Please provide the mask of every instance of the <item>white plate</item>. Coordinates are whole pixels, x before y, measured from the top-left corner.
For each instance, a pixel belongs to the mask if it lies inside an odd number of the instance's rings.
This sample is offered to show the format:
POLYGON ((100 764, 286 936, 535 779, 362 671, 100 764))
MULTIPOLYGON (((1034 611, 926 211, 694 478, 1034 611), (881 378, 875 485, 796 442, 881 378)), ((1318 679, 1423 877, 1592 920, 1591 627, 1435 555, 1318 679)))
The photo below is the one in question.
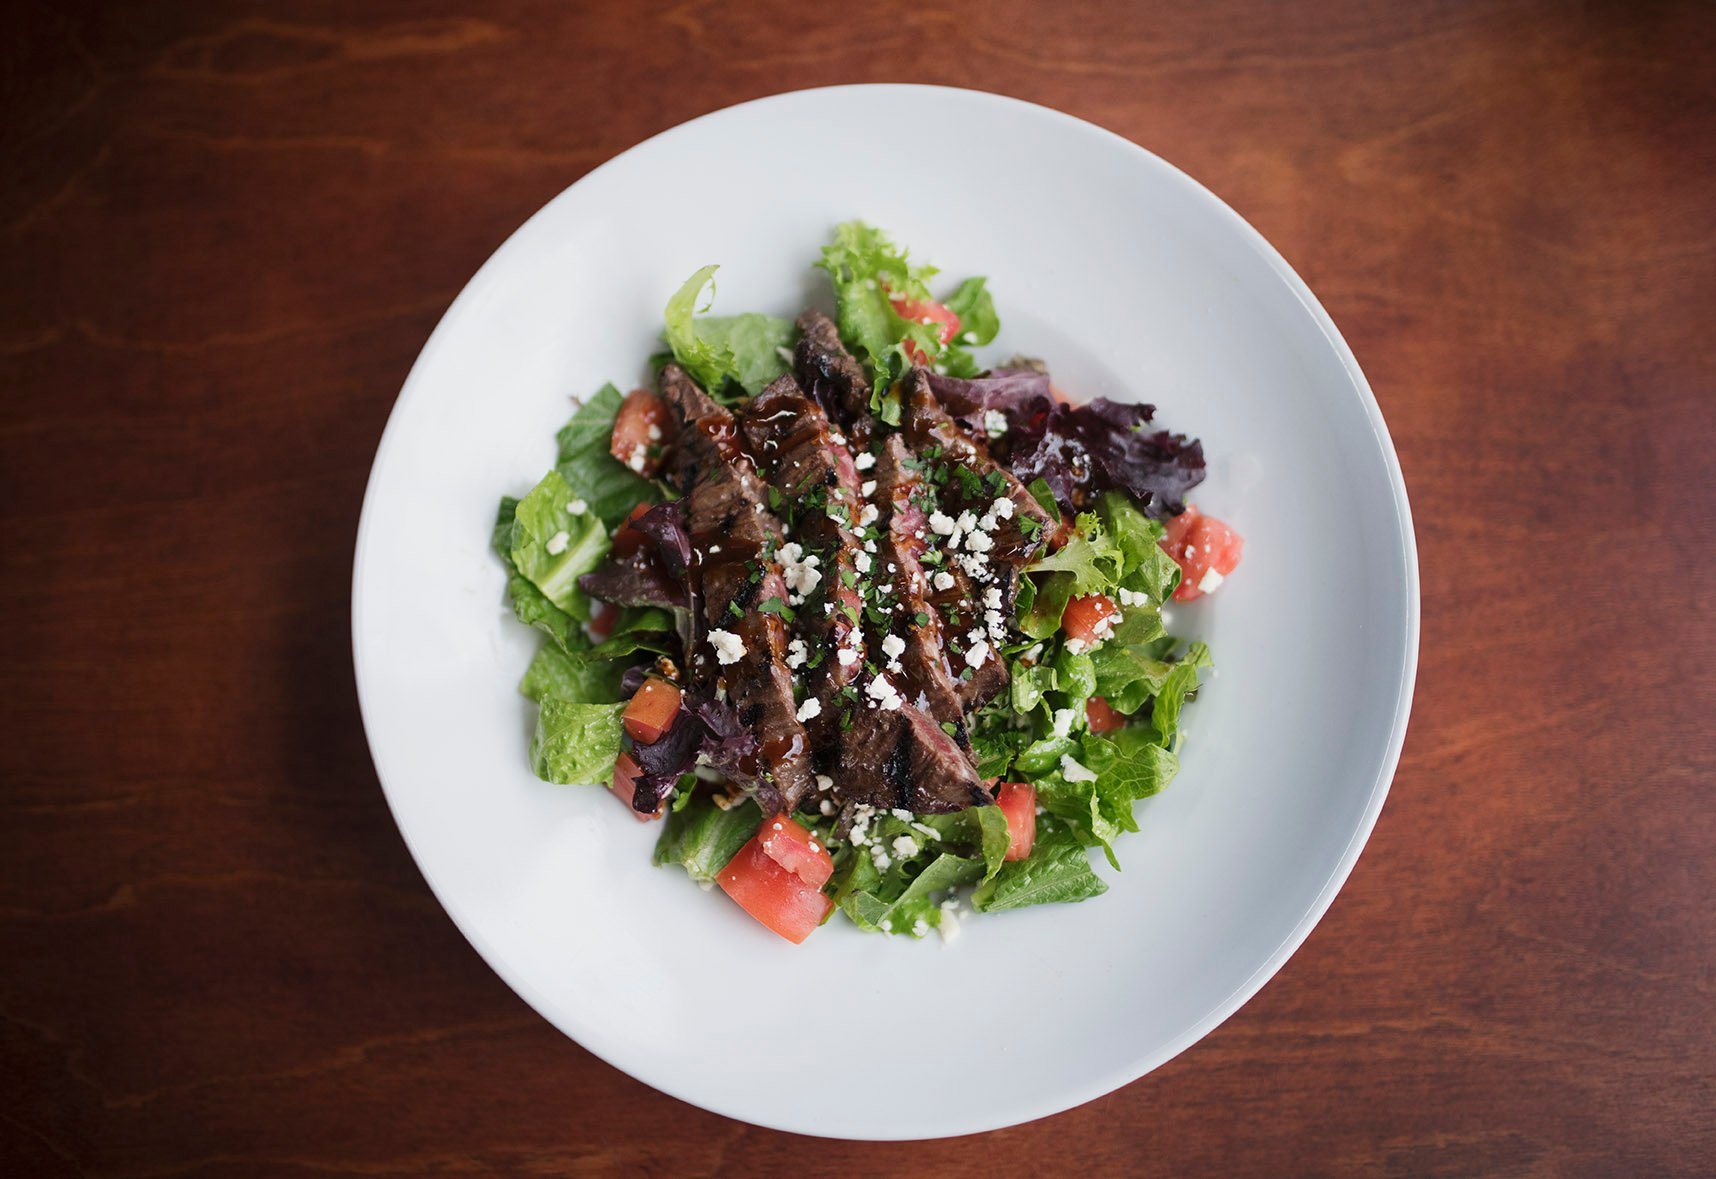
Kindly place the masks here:
POLYGON ((721 111, 656 136, 582 178, 516 232, 455 300, 408 378, 378 449, 357 542, 352 613, 357 680, 371 748, 393 812, 428 883, 473 945, 522 997, 581 1045, 646 1083, 721 1114, 802 1134, 885 1139, 936 1137, 1001 1127, 1072 1107, 1144 1075, 1209 1032, 1253 994, 1306 937, 1351 869, 1380 811, 1404 736, 1418 648, 1418 576, 1406 494, 1385 426, 1359 367, 1316 299, 1264 239, 1199 184, 1133 144, 1064 114, 989 94, 918 86, 855 86, 785 94, 721 111), (537 640, 505 610, 502 572, 486 547, 497 497, 525 492, 549 466, 571 396, 643 380, 668 295, 700 264, 722 263, 717 311, 791 313, 830 297, 812 263, 835 222, 858 216, 885 228, 948 279, 988 274, 1004 326, 993 355, 1039 354, 1075 396, 1153 401, 1164 424, 1204 439, 1210 475, 1193 499, 1245 535, 1245 563, 1211 601, 1174 610, 1177 631, 1210 641, 1219 673, 1190 708, 1181 777, 1140 809, 1143 831, 1124 840, 1108 894, 1088 902, 972 918, 952 945, 862 934, 838 918, 797 948, 766 932, 723 896, 648 862, 657 827, 634 822, 605 790, 544 785, 526 766, 533 707, 514 691, 537 640), (917 166, 900 149, 915 126, 936 143, 917 166))

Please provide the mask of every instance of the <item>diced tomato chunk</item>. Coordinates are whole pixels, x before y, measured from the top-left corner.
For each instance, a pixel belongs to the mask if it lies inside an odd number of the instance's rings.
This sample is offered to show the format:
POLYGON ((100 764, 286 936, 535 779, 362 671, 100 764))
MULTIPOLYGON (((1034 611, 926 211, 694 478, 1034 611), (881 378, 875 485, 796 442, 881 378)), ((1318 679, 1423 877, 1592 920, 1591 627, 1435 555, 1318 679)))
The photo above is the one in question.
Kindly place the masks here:
POLYGON ((1120 729, 1126 724, 1127 716, 1111 707, 1103 696, 1092 696, 1087 699, 1086 704, 1087 719, 1091 733, 1103 734, 1120 729))
POLYGON ((604 641, 610 636, 619 616, 619 608, 605 602, 597 601, 593 603, 592 617, 586 628, 593 639, 599 643, 604 641))
POLYGON ((636 389, 626 396, 616 416, 610 449, 614 457, 633 470, 645 475, 653 474, 659 465, 662 443, 669 425, 669 412, 663 400, 647 389, 636 389))
POLYGON ((792 873, 812 888, 821 888, 833 873, 832 856, 811 831, 785 814, 771 818, 765 818, 758 828, 757 837, 765 853, 782 868, 792 873))
MULTIPOLYGON (((961 322, 957 314, 940 302, 924 299, 897 298, 889 300, 896 314, 909 322, 936 326, 940 343, 944 345, 953 342, 959 331, 961 322)), ((927 363, 928 359, 914 342, 907 340, 904 346, 908 355, 913 362, 920 365, 927 363)))
POLYGON ((1093 645, 1107 638, 1112 632, 1114 620, 1120 615, 1119 606, 1103 594, 1089 594, 1071 599, 1063 612, 1061 626, 1070 639, 1077 640, 1087 645, 1093 645))
POLYGON ((1011 861, 1021 860, 1028 857, 1033 847, 1036 833, 1036 792, 1034 786, 1018 783, 1001 783, 995 790, 996 803, 1007 823, 1011 843, 1004 859, 1011 861))
POLYGON ((651 744, 661 738, 672 725, 680 707, 682 692, 676 685, 651 675, 644 682, 628 703, 622 717, 624 727, 634 740, 641 744, 651 744))
POLYGON ((640 531, 632 526, 633 522, 646 513, 652 505, 640 502, 630 513, 613 535, 611 546, 611 554, 617 558, 628 557, 643 544, 644 536, 640 531))
POLYGON ((1060 523, 1049 537, 1048 548, 1052 551, 1058 551, 1068 543, 1075 534, 1075 521, 1071 515, 1063 512, 1060 523))
POLYGON ((1237 532, 1219 519, 1203 515, 1191 504, 1183 513, 1169 521, 1165 538, 1159 543, 1182 569, 1182 579, 1173 596, 1176 601, 1190 602, 1214 591, 1225 577, 1233 572, 1240 562, 1244 542, 1237 532))
POLYGON ((772 931, 796 944, 800 943, 826 919, 834 907, 833 900, 775 861, 765 850, 760 837, 748 841, 716 877, 720 887, 750 915, 772 931))
POLYGON ((610 789, 625 805, 634 818, 646 822, 661 818, 666 811, 666 801, 662 802, 652 814, 644 814, 632 808, 636 780, 643 775, 643 771, 629 755, 622 753, 617 760, 610 789))

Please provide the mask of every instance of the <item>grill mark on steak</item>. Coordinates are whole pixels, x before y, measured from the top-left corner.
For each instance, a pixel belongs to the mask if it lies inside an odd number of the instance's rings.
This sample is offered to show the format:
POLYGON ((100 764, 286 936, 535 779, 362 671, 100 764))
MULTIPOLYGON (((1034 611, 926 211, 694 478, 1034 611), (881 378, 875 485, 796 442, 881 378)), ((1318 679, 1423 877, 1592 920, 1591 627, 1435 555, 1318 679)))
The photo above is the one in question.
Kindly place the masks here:
POLYGON ((881 809, 904 808, 919 814, 947 813, 993 803, 993 797, 966 755, 926 712, 906 704, 897 710, 860 709, 852 730, 845 735, 841 776, 836 779, 835 798, 844 803, 860 803, 881 809))
POLYGON ((701 642, 688 654, 694 680, 725 679, 736 710, 759 734, 754 790, 765 815, 792 809, 814 788, 809 737, 797 719, 791 677, 785 665, 786 627, 780 615, 755 609, 773 596, 785 603, 786 589, 775 554, 782 539, 782 523, 767 510, 765 487, 739 444, 737 424, 729 411, 715 403, 678 365, 670 364, 661 371, 661 391, 679 426, 664 469, 683 495, 693 551, 694 588, 700 592, 703 618, 710 630, 725 629, 740 636, 747 652, 726 676, 701 642))

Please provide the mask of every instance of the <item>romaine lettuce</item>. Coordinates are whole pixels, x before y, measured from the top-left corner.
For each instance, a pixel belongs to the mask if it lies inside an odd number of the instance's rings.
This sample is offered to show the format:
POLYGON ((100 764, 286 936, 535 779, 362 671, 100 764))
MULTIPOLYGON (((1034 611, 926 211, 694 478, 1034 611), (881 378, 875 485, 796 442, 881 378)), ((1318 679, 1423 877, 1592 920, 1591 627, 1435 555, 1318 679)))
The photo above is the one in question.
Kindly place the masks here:
POLYGON ((577 577, 594 569, 609 549, 608 531, 557 470, 551 470, 524 499, 517 503, 511 538, 510 560, 518 573, 533 583, 552 604, 578 620, 589 621, 591 608, 588 597, 578 588, 577 577))
POLYGON ((538 778, 557 784, 601 784, 611 778, 614 765, 621 751, 623 703, 603 704, 573 702, 554 694, 540 700, 538 724, 530 746, 531 765, 538 778))
POLYGON ((1052 824, 1042 824, 1033 852, 1026 859, 1008 863, 994 879, 978 887, 973 895, 974 908, 984 913, 1048 903, 1072 903, 1105 893, 1108 887, 1093 871, 1083 846, 1071 833, 1052 824))
POLYGON ((713 883, 718 873, 756 832, 762 816, 756 804, 747 799, 727 809, 719 808, 706 794, 685 795, 689 800, 668 815, 652 856, 655 865, 679 864, 695 881, 705 885, 713 883))
POLYGON ((558 452, 555 469, 611 531, 640 503, 655 503, 661 497, 654 484, 629 469, 609 452, 616 414, 624 398, 615 386, 607 384, 575 411, 571 419, 557 434, 558 452))

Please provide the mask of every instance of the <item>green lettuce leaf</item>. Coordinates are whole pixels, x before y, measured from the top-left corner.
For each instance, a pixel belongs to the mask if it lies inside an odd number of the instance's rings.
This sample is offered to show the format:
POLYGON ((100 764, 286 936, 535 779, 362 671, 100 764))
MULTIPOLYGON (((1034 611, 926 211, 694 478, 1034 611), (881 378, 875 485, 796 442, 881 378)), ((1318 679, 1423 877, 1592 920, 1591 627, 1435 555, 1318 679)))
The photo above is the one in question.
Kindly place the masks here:
POLYGON ((754 395, 788 368, 780 350, 793 345, 795 329, 790 320, 754 313, 719 317, 698 315, 697 300, 706 286, 710 287, 710 304, 714 299, 713 278, 718 266, 710 265, 699 269, 669 300, 664 311, 666 340, 675 359, 713 398, 729 401, 740 391, 754 395), (728 389, 729 381, 739 389, 728 389))
POLYGON ((1108 887, 1093 871, 1083 846, 1071 834, 1052 825, 1044 825, 1030 856, 1023 860, 1008 863, 994 879, 978 887, 973 896, 974 907, 983 913, 1050 903, 1072 903, 1105 893, 1108 887))
POLYGON ((1167 534, 1164 526, 1144 514, 1130 497, 1121 492, 1110 490, 1099 496, 1096 510, 1112 543, 1122 555, 1121 583, 1129 589, 1145 593, 1158 605, 1166 601, 1178 584, 1181 574, 1179 567, 1158 543, 1167 534))
POLYGON ((520 693, 539 703, 553 698, 570 703, 612 704, 623 700, 620 684, 627 666, 626 662, 592 657, 592 653, 570 654, 553 644, 544 644, 537 652, 519 686, 520 693))
POLYGON ((676 802, 675 809, 668 815, 652 856, 654 865, 678 864, 699 884, 712 884, 721 870, 756 832, 762 817, 758 807, 747 799, 727 809, 720 808, 705 794, 687 794, 688 801, 682 807, 676 802))
MULTIPOLYGON (((926 356, 936 356, 941 350, 938 327, 905 321, 893 308, 892 299, 931 299, 927 280, 937 272, 933 266, 911 264, 905 251, 896 247, 886 234, 858 220, 840 224, 817 265, 829 274, 836 296, 837 324, 841 338, 869 368, 876 391, 871 408, 889 418, 882 396, 911 366, 903 344, 910 339, 926 356)), ((891 410, 897 423, 897 400, 891 410)))
POLYGON ((556 469, 575 494, 586 501, 590 510, 612 531, 638 504, 658 502, 661 497, 654 484, 626 467, 609 453, 614 422, 623 398, 619 390, 609 383, 576 410, 569 422, 558 432, 556 469))
POLYGON ((967 278, 943 303, 959 317, 961 325, 957 342, 964 345, 981 346, 991 343, 1000 329, 999 319, 984 277, 967 278))
POLYGON ((581 621, 589 621, 591 610, 589 600, 578 587, 576 578, 595 569, 609 548, 608 533, 599 519, 584 506, 577 513, 571 509, 580 499, 558 470, 551 470, 516 507, 510 554, 513 567, 555 606, 581 621))
POLYGON ((511 553, 516 511, 519 501, 511 497, 502 497, 491 542, 508 570, 508 598, 519 621, 546 633, 562 651, 575 652, 587 648, 589 643, 578 621, 548 600, 538 588, 514 568, 511 553))
MULTIPOLYGON (((941 912, 934 894, 947 892, 959 886, 975 882, 983 875, 984 867, 980 861, 948 853, 937 855, 890 900, 876 891, 861 887, 851 888, 837 898, 840 907, 859 927, 867 931, 879 931, 916 937, 940 925, 941 912)), ((858 855, 856 862, 869 866, 869 874, 876 873, 868 855, 858 855)))
POLYGON ((603 704, 573 702, 550 694, 540 701, 538 723, 530 748, 532 767, 538 778, 558 784, 604 784, 611 781, 614 765, 621 751, 623 703, 603 704))

